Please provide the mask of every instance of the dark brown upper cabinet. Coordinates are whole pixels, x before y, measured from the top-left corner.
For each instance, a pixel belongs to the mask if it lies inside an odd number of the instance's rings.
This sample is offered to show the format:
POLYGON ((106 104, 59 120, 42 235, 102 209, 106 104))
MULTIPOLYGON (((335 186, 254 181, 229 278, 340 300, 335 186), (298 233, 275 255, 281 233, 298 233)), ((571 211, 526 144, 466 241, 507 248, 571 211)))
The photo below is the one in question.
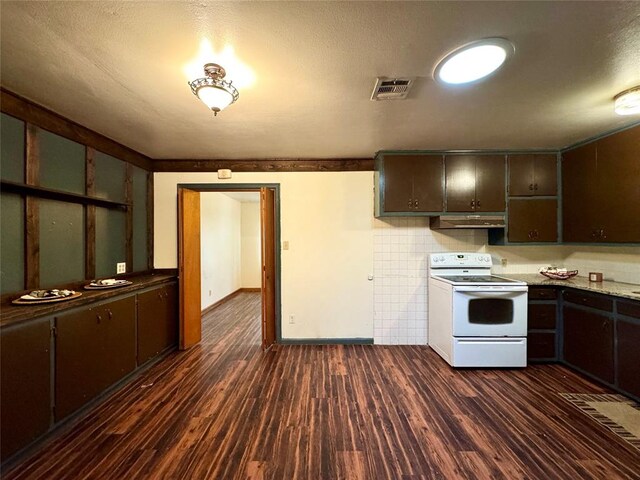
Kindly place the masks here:
POLYGON ((557 242, 558 237, 557 220, 557 199, 528 199, 512 198, 509 202, 508 229, 508 242, 557 242))
POLYGON ((446 155, 445 160, 446 192, 447 212, 505 212, 505 157, 501 155, 446 155))
POLYGON ((379 205, 375 215, 405 213, 439 213, 443 211, 444 198, 443 189, 443 177, 444 171, 442 155, 417 154, 413 155, 392 155, 382 155, 377 159, 376 172, 380 176, 377 184, 381 187, 382 197, 378 196, 379 205))
POLYGON ((604 138, 564 153, 562 160, 563 212, 563 242, 623 243, 636 243, 640 241, 640 126, 632 128, 604 138))
POLYGON ((555 196, 557 193, 557 158, 555 154, 518 154, 508 156, 509 174, 509 185, 508 190, 510 196, 555 196))

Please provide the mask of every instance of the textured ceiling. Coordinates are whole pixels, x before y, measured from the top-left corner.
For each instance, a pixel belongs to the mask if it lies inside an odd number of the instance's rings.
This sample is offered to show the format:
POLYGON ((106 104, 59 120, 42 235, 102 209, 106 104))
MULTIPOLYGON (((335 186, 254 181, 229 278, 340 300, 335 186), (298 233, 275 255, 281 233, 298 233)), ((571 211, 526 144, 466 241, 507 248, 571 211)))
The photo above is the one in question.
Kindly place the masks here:
POLYGON ((114 2, 1 2, 1 85, 153 158, 313 158, 370 157, 379 149, 417 149, 558 148, 640 119, 613 114, 612 96, 640 82, 640 2, 114 2), (496 75, 472 87, 444 87, 435 83, 431 75, 436 62, 449 51, 470 41, 491 36, 503 36, 514 42, 516 53, 496 75), (229 77, 243 83, 253 74, 253 83, 240 88, 240 100, 215 118, 190 92, 184 66, 196 60, 202 39, 208 39, 217 53, 230 46, 245 70, 235 67, 228 50, 223 56, 229 77), (406 101, 369 101, 376 76, 417 76, 416 86, 406 101))

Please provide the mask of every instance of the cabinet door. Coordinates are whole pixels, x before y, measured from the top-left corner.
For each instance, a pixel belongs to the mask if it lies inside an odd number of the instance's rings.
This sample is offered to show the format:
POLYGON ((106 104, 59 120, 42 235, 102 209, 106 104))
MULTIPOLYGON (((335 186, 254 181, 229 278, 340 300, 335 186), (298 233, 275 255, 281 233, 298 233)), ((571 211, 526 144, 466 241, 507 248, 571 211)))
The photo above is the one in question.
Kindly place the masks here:
POLYGON ((384 156, 384 212, 405 212, 413 210, 413 178, 415 165, 420 156, 405 155, 390 156, 384 156))
POLYGON ((443 173, 444 168, 442 156, 438 155, 424 155, 416 158, 414 162, 413 173, 413 191, 414 211, 429 212, 439 212, 443 211, 444 196, 443 173))
POLYGON ((505 212, 505 186, 506 174, 505 159, 503 155, 478 155, 476 162, 476 189, 475 198, 476 212, 505 212))
POLYGON ((563 200, 562 204, 563 216, 563 242, 597 242, 597 233, 600 204, 597 198, 597 187, 598 183, 596 165, 596 147, 594 142, 563 154, 562 167, 563 200))
POLYGON ((523 154, 521 155, 508 155, 509 179, 509 196, 531 196, 535 194, 534 187, 534 155, 523 154))
POLYGON ((592 193, 597 199, 600 217, 597 226, 603 229, 603 235, 598 241, 605 242, 640 242, 640 126, 598 140, 596 144, 597 152, 597 163, 598 191, 592 193))
POLYGON ((1 391, 0 412, 0 457, 3 461, 41 435, 49 429, 51 414, 50 375, 50 319, 42 319, 3 329, 0 333, 0 387, 1 391))
POLYGON ((640 324, 633 323, 621 320, 618 320, 617 327, 617 354, 618 384, 620 388, 640 398, 640 375, 638 370, 640 363, 640 354, 638 348, 640 344, 640 324))
POLYGON ((177 336, 177 289, 175 285, 160 287, 138 295, 137 309, 137 321, 138 329, 137 346, 138 366, 154 357, 167 348, 176 344, 177 336))
POLYGON ((475 211, 476 172, 476 160, 477 156, 463 155, 457 156, 445 156, 446 208, 447 212, 471 212, 475 211))
POLYGON ((528 360, 537 360, 544 359, 548 360, 555 359, 556 355, 556 350, 555 346, 556 342, 556 337, 554 332, 528 332, 527 337, 527 356, 528 360))
POLYGON ((509 202, 508 229, 508 238, 509 242, 557 242, 557 202, 555 199, 519 199, 511 198, 509 202))
POLYGON ((607 316, 596 313, 582 310, 565 305, 563 309, 564 333, 564 360, 606 382, 612 384, 614 380, 613 329, 613 321, 607 316))
POLYGON ((538 154, 532 155, 534 162, 534 183, 533 187, 534 195, 541 196, 553 196, 557 195, 557 156, 554 154, 538 154))
POLYGON ((126 298, 98 306, 86 308, 73 313, 62 315, 56 318, 57 335, 56 340, 56 382, 55 391, 56 421, 66 417, 94 398, 135 368, 135 297, 131 296, 126 298))

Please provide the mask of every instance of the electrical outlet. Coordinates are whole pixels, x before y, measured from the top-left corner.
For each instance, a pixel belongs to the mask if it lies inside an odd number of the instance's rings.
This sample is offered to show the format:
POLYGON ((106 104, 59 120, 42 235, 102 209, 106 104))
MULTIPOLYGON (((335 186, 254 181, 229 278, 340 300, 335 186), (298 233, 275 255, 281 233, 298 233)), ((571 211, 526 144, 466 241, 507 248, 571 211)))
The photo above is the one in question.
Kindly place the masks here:
POLYGON ((289 241, 283 241, 282 245, 282 249, 285 250, 289 250, 289 241))
POLYGON ((117 263, 116 272, 117 274, 121 274, 126 273, 126 262, 120 262, 122 263, 117 263))
POLYGON ((508 263, 508 262, 507 258, 503 258, 502 257, 501 262, 502 267, 506 267, 508 263))
POLYGON ((212 290, 209 290, 208 292, 208 296, 211 297, 212 295, 212 290))
POLYGON ((289 324, 295 324, 295 316, 292 314, 290 314, 289 317, 289 324))

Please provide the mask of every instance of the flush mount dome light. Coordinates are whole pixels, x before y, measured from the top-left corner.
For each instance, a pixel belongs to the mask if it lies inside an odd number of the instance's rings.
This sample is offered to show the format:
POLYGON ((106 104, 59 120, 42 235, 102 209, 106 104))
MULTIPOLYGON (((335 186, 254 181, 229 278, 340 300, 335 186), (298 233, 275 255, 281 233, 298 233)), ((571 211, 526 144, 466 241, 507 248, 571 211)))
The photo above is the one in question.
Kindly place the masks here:
POLYGON ((498 69, 515 51, 513 44, 504 38, 488 38, 465 45, 446 55, 437 65, 434 72, 434 78, 441 83, 453 85, 465 84, 477 81, 489 75, 498 69))
POLYGON ((637 86, 622 92, 614 97, 615 105, 615 113, 619 115, 627 115, 640 114, 640 86, 637 86))
POLYGON ((224 80, 226 73, 225 69, 219 65, 214 63, 208 63, 204 65, 205 77, 194 80, 189 83, 193 94, 197 96, 205 105, 214 112, 214 116, 239 98, 239 94, 236 88, 232 85, 232 81, 228 81, 224 80))

